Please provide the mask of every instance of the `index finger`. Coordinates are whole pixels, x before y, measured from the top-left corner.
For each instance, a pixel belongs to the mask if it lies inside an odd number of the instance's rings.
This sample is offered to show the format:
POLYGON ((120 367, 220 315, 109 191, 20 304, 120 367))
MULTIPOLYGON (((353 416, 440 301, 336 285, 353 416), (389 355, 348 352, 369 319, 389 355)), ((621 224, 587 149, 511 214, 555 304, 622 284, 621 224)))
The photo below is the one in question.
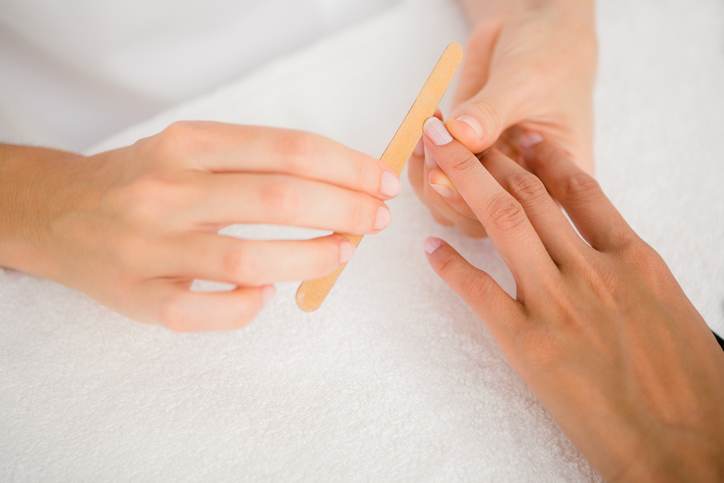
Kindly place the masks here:
POLYGON ((556 273, 555 265, 519 202, 503 188, 484 167, 476 156, 459 142, 453 139, 442 122, 435 118, 429 118, 424 125, 425 145, 433 159, 447 175, 483 225, 515 277, 519 287, 524 286, 527 276, 548 277, 556 273))
POLYGON ((157 156, 179 159, 193 169, 215 172, 249 172, 286 174, 324 182, 367 193, 382 199, 394 197, 400 192, 399 177, 392 171, 385 168, 379 160, 322 136, 311 133, 287 129, 256 126, 248 126, 206 121, 180 121, 171 125, 158 135, 148 139, 149 145, 155 147, 157 156))

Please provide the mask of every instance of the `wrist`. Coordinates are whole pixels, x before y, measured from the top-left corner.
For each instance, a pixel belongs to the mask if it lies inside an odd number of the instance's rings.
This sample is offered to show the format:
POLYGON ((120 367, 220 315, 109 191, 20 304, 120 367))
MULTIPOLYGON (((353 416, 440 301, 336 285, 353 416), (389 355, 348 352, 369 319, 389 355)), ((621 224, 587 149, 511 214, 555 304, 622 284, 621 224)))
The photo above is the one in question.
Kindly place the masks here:
POLYGON ((41 276, 50 276, 52 260, 47 247, 51 246, 48 227, 59 207, 58 199, 62 197, 64 191, 72 182, 72 172, 70 168, 76 161, 85 158, 81 155, 52 149, 7 145, 0 145, 0 266, 14 269, 41 276))

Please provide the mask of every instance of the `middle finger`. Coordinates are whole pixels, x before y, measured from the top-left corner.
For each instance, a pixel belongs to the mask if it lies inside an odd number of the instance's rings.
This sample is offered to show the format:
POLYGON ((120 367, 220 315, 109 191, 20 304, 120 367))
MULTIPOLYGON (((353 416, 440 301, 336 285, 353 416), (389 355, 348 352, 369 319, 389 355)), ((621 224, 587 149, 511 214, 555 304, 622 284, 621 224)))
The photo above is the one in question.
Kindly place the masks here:
POLYGON ((519 287, 525 287, 529 280, 536 280, 537 285, 541 279, 553 279, 559 272, 519 202, 508 193, 483 166, 476 156, 450 135, 443 124, 437 118, 429 118, 424 125, 425 143, 434 159, 447 175, 481 222, 514 275, 519 287))
POLYGON ((532 224, 551 256, 559 265, 585 253, 589 247, 575 232, 559 207, 548 193, 542 182, 534 175, 524 169, 514 161, 496 150, 492 150, 480 160, 500 184, 520 202, 532 224))
POLYGON ((317 181, 283 175, 221 173, 212 174, 204 173, 196 185, 198 189, 196 204, 186 214, 197 226, 223 226, 240 223, 252 223, 296 226, 354 234, 366 234, 378 232, 390 223, 390 211, 382 201, 368 194, 317 181))

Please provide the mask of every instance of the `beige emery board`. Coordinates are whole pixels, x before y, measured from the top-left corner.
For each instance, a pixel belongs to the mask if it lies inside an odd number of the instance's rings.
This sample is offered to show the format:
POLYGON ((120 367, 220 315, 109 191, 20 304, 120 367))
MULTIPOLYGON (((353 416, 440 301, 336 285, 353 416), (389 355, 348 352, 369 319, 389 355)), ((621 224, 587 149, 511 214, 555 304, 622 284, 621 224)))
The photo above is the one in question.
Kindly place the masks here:
MULTIPOLYGON (((463 56, 462 47, 457 43, 452 43, 445 49, 398 129, 382 155, 381 160, 385 166, 399 175, 403 169, 405 161, 409 158, 422 134, 423 125, 425 120, 433 116, 463 56)), ((296 303, 302 310, 310 312, 319 309, 346 265, 342 265, 334 272, 322 278, 305 281, 299 286, 296 295, 296 303)), ((363 236, 344 234, 354 246, 358 246, 363 236)))

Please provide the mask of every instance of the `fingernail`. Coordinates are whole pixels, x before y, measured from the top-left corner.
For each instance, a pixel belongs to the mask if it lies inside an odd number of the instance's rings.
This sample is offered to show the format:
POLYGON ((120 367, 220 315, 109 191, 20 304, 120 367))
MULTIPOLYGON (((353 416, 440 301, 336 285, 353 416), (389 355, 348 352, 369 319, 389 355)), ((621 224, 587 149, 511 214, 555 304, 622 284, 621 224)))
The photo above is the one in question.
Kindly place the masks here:
POLYGON ((454 196, 454 192, 447 186, 439 184, 431 183, 430 185, 438 194, 444 198, 451 198, 454 196))
POLYGON ((276 292, 276 290, 274 286, 269 285, 269 286, 264 287, 262 290, 262 301, 263 305, 267 305, 271 300, 274 296, 276 292))
POLYGON ((478 120, 471 116, 467 115, 461 115, 455 119, 467 125, 474 133, 478 138, 483 138, 483 130, 478 120))
POLYGON ((423 156, 424 152, 424 145, 421 137, 420 139, 415 147, 414 152, 415 157, 419 157, 423 156))
POLYGON ((355 248, 353 244, 346 240, 340 243, 339 250, 339 260, 341 264, 347 263, 352 257, 355 251, 355 248))
POLYGON ((390 220, 390 213, 387 207, 381 206, 377 211, 375 220, 374 225, 374 230, 381 230, 389 224, 390 220))
POLYGON ((443 243, 441 239, 434 237, 428 237, 424 243, 424 249, 427 254, 431 254, 435 252, 443 243))
POLYGON ((427 148, 424 148, 424 160, 425 166, 429 168, 433 168, 437 165, 435 161, 432 157, 427 148))
POLYGON ((401 185, 399 180, 397 176, 393 173, 388 171, 384 171, 382 175, 380 185, 380 190, 382 194, 389 197, 393 197, 399 194, 401 189, 401 185))
POLYGON ((520 146, 526 149, 529 149, 543 141, 543 137, 540 133, 534 132, 529 132, 531 133, 526 133, 520 136, 519 141, 520 146))
POLYGON ((453 139, 440 119, 432 117, 426 120, 423 127, 425 133, 432 141, 436 145, 441 146, 450 143, 453 139))

